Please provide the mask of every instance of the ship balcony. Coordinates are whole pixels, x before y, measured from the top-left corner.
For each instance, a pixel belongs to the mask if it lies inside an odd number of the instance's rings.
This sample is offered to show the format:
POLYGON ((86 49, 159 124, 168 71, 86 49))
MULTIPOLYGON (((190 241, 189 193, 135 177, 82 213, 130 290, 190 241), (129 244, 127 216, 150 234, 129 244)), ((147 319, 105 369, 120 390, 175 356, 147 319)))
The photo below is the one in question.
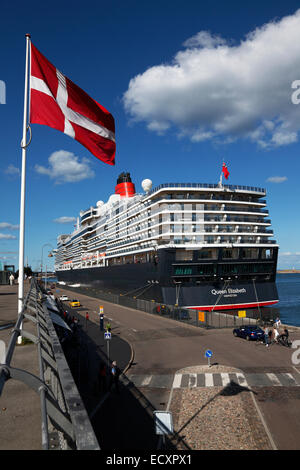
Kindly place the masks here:
POLYGON ((93 209, 89 208, 91 209, 89 209, 83 213, 83 214, 80 218, 80 222, 81 224, 84 220, 85 222, 89 219, 91 219, 96 216, 97 216, 98 213, 97 210, 93 209))
POLYGON ((264 219, 251 217, 251 219, 250 219, 246 217, 238 216, 232 217, 231 215, 227 215, 226 219, 224 219, 224 215, 223 214, 221 215, 209 216, 205 214, 204 217, 204 222, 214 222, 237 223, 244 222, 254 224, 258 224, 271 225, 271 220, 269 219, 264 219))
POLYGON ((174 189, 183 190, 197 189, 198 190, 206 189, 210 190, 214 189, 216 193, 221 192, 225 190, 238 191, 244 191, 251 194, 246 194, 249 196, 253 193, 260 195, 265 196, 266 192, 264 188, 254 187, 250 186, 234 185, 222 185, 222 188, 220 188, 219 184, 199 183, 164 183, 156 187, 151 190, 148 195, 149 197, 157 192, 164 190, 171 189, 174 193, 174 189))
POLYGON ((215 195, 214 194, 206 195, 201 193, 197 194, 181 193, 183 194, 166 194, 156 198, 151 201, 147 201, 149 205, 153 205, 159 203, 165 203, 169 204, 172 203, 176 203, 190 201, 202 203, 208 201, 212 201, 217 204, 219 203, 222 204, 226 203, 249 204, 256 205, 259 207, 266 206, 266 200, 249 197, 242 198, 240 195, 225 195, 223 196, 219 194, 215 195))

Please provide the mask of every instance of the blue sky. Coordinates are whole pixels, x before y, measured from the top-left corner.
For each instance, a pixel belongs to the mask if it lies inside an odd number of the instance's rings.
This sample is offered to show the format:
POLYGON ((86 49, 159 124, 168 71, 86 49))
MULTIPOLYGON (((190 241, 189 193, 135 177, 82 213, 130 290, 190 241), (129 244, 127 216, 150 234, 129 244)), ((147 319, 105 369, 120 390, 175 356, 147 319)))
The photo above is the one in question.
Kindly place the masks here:
POLYGON ((210 3, 193 0, 99 1, 75 3, 70 9, 70 2, 53 2, 47 7, 40 2, 7 2, 1 5, 0 87, 1 185, 0 238, 0 261, 18 266, 18 235, 20 194, 21 142, 22 132, 25 54, 25 34, 30 33, 34 44, 57 68, 113 114, 116 126, 116 166, 107 165, 98 160, 81 145, 67 136, 46 126, 32 125, 32 141, 27 152, 25 252, 25 263, 37 269, 43 260, 50 270, 54 263, 47 255, 59 234, 71 232, 78 213, 101 200, 106 201, 113 192, 118 175, 129 170, 138 192, 142 192, 141 181, 150 177, 154 186, 166 182, 218 182, 223 158, 230 171, 229 183, 265 187, 272 226, 280 249, 279 267, 300 267, 300 223, 298 206, 300 198, 299 172, 300 105, 291 103, 292 82, 300 79, 300 15, 296 1, 235 2, 218 0, 210 3), (69 161, 67 172, 62 170, 61 162, 69 161))

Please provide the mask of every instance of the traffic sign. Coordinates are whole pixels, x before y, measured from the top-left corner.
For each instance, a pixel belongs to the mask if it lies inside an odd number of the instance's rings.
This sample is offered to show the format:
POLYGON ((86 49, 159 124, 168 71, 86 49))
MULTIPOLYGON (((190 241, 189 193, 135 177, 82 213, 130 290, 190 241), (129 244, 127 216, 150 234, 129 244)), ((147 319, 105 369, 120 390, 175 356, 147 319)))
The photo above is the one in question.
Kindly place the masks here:
POLYGON ((242 318, 240 317, 246 317, 246 310, 239 310, 238 313, 238 317, 242 318))
POLYGON ((111 333, 107 331, 104 333, 104 339, 109 340, 111 339, 111 333))
POLYGON ((211 350, 206 350, 205 353, 205 357, 209 358, 212 357, 213 354, 211 350))

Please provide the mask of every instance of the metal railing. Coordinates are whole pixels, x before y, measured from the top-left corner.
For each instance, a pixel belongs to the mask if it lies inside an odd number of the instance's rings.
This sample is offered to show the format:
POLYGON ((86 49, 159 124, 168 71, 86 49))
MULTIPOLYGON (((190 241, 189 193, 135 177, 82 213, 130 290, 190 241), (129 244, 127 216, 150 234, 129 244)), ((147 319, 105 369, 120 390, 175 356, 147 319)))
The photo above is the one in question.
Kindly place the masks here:
POLYGON ((58 334, 59 328, 55 324, 63 324, 60 320, 58 323, 59 313, 46 305, 47 297, 43 293, 36 280, 32 279, 30 288, 25 300, 23 309, 19 315, 11 336, 4 363, 0 365, 0 397, 8 380, 13 379, 22 381, 32 389, 40 396, 42 425, 42 448, 46 450, 50 449, 50 436, 55 436, 61 450, 73 449, 82 450, 100 450, 100 448, 85 408, 65 357, 58 334), (28 371, 11 367, 11 363, 15 347, 19 336, 26 338, 36 344, 39 364, 39 378, 28 371), (36 327, 36 336, 24 330, 22 326, 25 319, 34 323, 36 327))
MULTIPOLYGON (((230 328, 238 326, 253 324, 252 325, 258 324, 260 320, 258 311, 256 316, 239 317, 239 316, 223 312, 215 311, 201 311, 193 309, 186 309, 178 306, 162 304, 154 301, 144 300, 138 298, 138 291, 135 296, 120 295, 111 293, 97 289, 93 289, 81 287, 64 286, 65 289, 80 293, 109 302, 149 313, 158 315, 195 326, 205 328, 230 328)), ((145 291, 147 288, 151 289, 151 285, 145 286, 145 291)))

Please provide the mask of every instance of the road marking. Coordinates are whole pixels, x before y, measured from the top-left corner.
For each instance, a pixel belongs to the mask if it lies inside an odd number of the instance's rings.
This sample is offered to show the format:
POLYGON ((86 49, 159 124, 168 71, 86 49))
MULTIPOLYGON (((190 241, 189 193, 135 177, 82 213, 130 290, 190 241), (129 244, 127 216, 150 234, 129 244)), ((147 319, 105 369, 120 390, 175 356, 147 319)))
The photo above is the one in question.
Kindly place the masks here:
POLYGON ((173 384, 173 386, 171 387, 176 388, 180 388, 181 386, 182 374, 175 374, 173 384))
POLYGON ((240 385, 244 387, 245 387, 249 388, 248 384, 244 375, 243 374, 238 372, 237 374, 236 372, 236 374, 239 384, 240 385))
POLYGON ((294 365, 293 368, 297 373, 295 379, 297 383, 298 387, 300 384, 300 372, 294 365))
POLYGON ((148 375, 150 376, 146 376, 143 380, 142 379, 141 386, 145 386, 149 385, 150 382, 152 378, 152 375, 148 375))
POLYGON ((213 374, 210 374, 206 373, 205 376, 205 386, 208 387, 213 387, 214 385, 213 378, 213 374))
POLYGON ((150 386, 156 388, 169 388, 171 387, 175 389, 213 387, 227 387, 232 381, 236 382, 242 387, 250 389, 253 387, 289 387, 300 386, 300 381, 290 373, 263 373, 247 374, 245 377, 243 373, 238 372, 234 373, 184 373, 186 374, 177 373, 172 377, 169 375, 132 375, 132 381, 136 383, 138 387, 145 387, 150 386))
POLYGON ((272 383, 273 386, 282 386, 281 382, 280 381, 277 376, 273 373, 268 373, 266 374, 268 378, 269 378, 272 383))
POLYGON ((229 374, 227 373, 221 373, 220 376, 221 374, 222 383, 224 387, 228 385, 230 383, 229 374))
POLYGON ((294 385, 298 386, 298 384, 295 379, 291 373, 285 373, 282 375, 285 375, 287 377, 288 381, 294 385))
POLYGON ((197 374, 195 373, 191 374, 189 374, 189 379, 188 388, 192 388, 197 386, 197 374))

